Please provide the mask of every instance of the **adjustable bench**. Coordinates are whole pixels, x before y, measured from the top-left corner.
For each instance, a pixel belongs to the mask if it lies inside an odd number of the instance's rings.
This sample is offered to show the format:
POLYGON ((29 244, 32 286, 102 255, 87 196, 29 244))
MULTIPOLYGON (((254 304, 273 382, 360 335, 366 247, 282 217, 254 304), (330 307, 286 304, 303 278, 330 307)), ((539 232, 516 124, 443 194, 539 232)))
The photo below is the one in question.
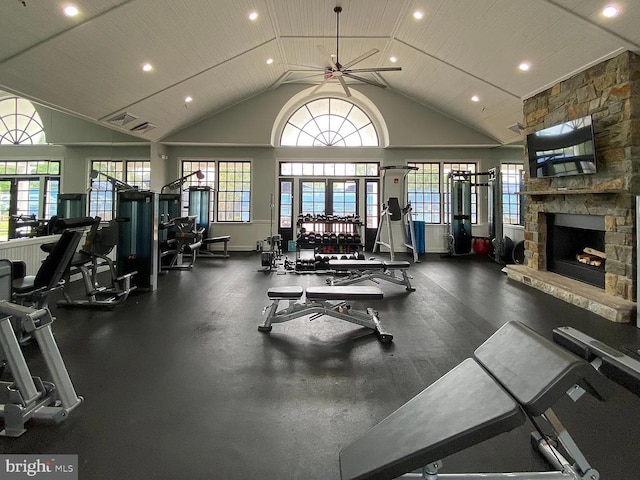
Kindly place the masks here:
POLYGON ((379 319, 376 311, 370 308, 363 312, 351 309, 347 301, 379 300, 383 298, 383 292, 376 286, 356 286, 352 287, 332 286, 306 287, 306 302, 298 303, 305 292, 303 288, 299 286, 269 287, 267 294, 272 301, 271 305, 264 309, 269 311, 265 322, 257 328, 262 332, 271 332, 273 323, 283 323, 303 316, 312 315, 310 321, 325 315, 333 317, 374 330, 382 343, 388 343, 392 341, 393 335, 386 331, 379 319), (288 301, 288 307, 278 311, 280 301, 288 301))
POLYGON ((328 279, 327 283, 331 285, 348 285, 368 280, 372 280, 377 284, 376 279, 380 279, 401 285, 405 285, 407 291, 415 291, 410 282, 410 278, 407 272, 410 266, 409 261, 389 261, 367 260, 329 260, 329 267, 339 273, 349 272, 347 276, 338 279, 334 278, 328 279), (401 278, 396 275, 396 270, 400 272, 401 278))
POLYGON ((598 480, 599 474, 589 464, 550 407, 566 393, 575 400, 586 391, 602 401, 607 395, 606 381, 590 364, 517 322, 506 324, 476 350, 473 357, 464 361, 341 451, 339 457, 342 480, 368 479, 421 478, 430 480, 492 479, 598 480), (520 426, 528 417, 540 432, 539 422, 548 425, 571 458, 571 462, 564 458, 558 450, 536 432, 531 435, 536 445, 557 471, 498 474, 439 474, 440 459, 520 426), (421 468, 423 473, 408 473, 421 468))
POLYGON ((203 256, 213 258, 229 258, 228 249, 228 243, 230 239, 230 235, 226 235, 224 236, 220 236, 205 238, 202 241, 202 247, 198 251, 198 256, 203 256), (217 243, 223 243, 223 253, 217 253, 208 249, 208 246, 217 243))
POLYGON ((171 230, 168 235, 169 238, 165 244, 167 248, 161 252, 160 257, 162 261, 161 270, 191 270, 196 260, 197 251, 202 245, 202 230, 197 229, 196 224, 197 216, 193 216, 180 217, 172 219, 170 226, 171 230), (186 255, 187 260, 183 259, 186 255))

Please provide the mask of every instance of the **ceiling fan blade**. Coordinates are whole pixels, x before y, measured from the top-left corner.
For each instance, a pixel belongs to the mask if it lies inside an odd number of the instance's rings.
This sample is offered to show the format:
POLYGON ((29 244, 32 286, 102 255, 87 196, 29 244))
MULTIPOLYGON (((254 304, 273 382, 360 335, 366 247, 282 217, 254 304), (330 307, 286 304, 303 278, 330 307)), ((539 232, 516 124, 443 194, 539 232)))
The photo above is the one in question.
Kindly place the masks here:
POLYGON ((303 67, 307 69, 314 70, 319 70, 321 71, 325 69, 325 67, 319 66, 310 65, 302 64, 295 64, 285 63, 284 66, 297 67, 303 67))
POLYGON ((313 95, 314 94, 324 86, 332 77, 328 77, 330 78, 327 78, 312 90, 311 94, 313 95))
POLYGON ((297 77, 289 78, 285 81, 282 83, 294 83, 311 78, 315 78, 319 76, 321 73, 317 73, 313 74, 305 75, 297 77))
POLYGON ((343 72, 343 75, 356 80, 375 86, 383 88, 386 88, 387 86, 381 83, 371 80, 358 76, 352 74, 348 72, 343 72))
POLYGON ((329 63, 333 69, 337 70, 337 67, 333 57, 327 52, 326 48, 322 45, 316 45, 316 47, 322 55, 329 63))
POLYGON ((374 68, 354 69, 350 69, 345 71, 345 73, 366 73, 390 71, 400 71, 403 69, 400 67, 378 67, 380 68, 372 67, 374 68))
POLYGON ((375 48, 374 48, 354 59, 346 64, 342 66, 342 70, 347 69, 356 64, 362 61, 379 52, 379 50, 375 48))
POLYGON ((343 77, 344 76, 339 76, 337 77, 344 90, 347 97, 351 97, 351 93, 343 77))

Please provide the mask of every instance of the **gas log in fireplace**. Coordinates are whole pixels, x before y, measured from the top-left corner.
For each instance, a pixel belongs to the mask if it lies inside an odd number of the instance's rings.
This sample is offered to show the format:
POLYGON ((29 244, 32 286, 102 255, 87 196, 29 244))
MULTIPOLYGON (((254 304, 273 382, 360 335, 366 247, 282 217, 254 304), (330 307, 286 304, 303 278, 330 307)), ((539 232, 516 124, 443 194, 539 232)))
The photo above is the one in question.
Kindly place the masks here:
POLYGON ((568 277, 605 289, 605 223, 604 216, 592 215, 557 214, 548 214, 547 221, 547 270, 568 277))

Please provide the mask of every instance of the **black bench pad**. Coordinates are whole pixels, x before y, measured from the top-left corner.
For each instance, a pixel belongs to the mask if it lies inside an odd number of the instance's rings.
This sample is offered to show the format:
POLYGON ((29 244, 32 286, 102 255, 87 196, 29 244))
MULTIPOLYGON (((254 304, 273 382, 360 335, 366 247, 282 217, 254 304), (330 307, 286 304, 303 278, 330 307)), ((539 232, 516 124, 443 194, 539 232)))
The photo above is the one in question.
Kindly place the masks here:
POLYGON ((383 262, 385 269, 406 269, 410 268, 410 262, 406 261, 385 261, 383 262))
POLYGON ((342 480, 366 479, 370 480, 394 478, 450 455, 504 432, 508 431, 524 423, 525 416, 513 398, 473 359, 467 359, 427 388, 340 452, 340 470, 342 480))
POLYGON ((308 300, 376 300, 383 299, 383 292, 376 286, 350 286, 317 286, 307 287, 306 292, 306 296, 308 300))
POLYGON ((502 327, 474 352, 474 357, 509 391, 528 413, 535 416, 539 415, 549 408, 574 385, 578 384, 597 397, 605 398, 608 393, 604 380, 589 363, 577 357, 518 322, 509 322, 502 327))
POLYGON ((224 242, 228 242, 230 239, 230 235, 225 235, 227 236, 221 236, 206 238, 202 240, 202 243, 206 245, 207 244, 211 244, 224 242))
POLYGON ((272 287, 268 289, 267 294, 269 298, 295 299, 300 298, 303 293, 303 288, 300 286, 282 286, 278 287, 272 287))
POLYGON ((380 261, 374 260, 330 260, 328 265, 332 268, 336 270, 363 270, 384 269, 384 263, 380 261))

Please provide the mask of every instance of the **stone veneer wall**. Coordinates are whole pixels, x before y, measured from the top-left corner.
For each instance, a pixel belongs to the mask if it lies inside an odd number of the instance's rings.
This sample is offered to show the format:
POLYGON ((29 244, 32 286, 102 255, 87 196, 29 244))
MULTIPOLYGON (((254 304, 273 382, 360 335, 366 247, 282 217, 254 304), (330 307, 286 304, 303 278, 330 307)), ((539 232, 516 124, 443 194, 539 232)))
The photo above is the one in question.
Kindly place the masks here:
MULTIPOLYGON (((640 57, 628 51, 574 76, 524 101, 525 134, 590 114, 593 121, 597 167, 597 174, 553 178, 531 179, 526 174, 525 223, 525 266, 538 270, 546 270, 546 213, 569 213, 605 216, 605 252, 607 256, 605 267, 605 293, 635 302, 636 263, 635 240, 635 195, 640 194, 640 68, 640 57)), ((528 173, 528 162, 525 158, 525 167, 528 173)))

